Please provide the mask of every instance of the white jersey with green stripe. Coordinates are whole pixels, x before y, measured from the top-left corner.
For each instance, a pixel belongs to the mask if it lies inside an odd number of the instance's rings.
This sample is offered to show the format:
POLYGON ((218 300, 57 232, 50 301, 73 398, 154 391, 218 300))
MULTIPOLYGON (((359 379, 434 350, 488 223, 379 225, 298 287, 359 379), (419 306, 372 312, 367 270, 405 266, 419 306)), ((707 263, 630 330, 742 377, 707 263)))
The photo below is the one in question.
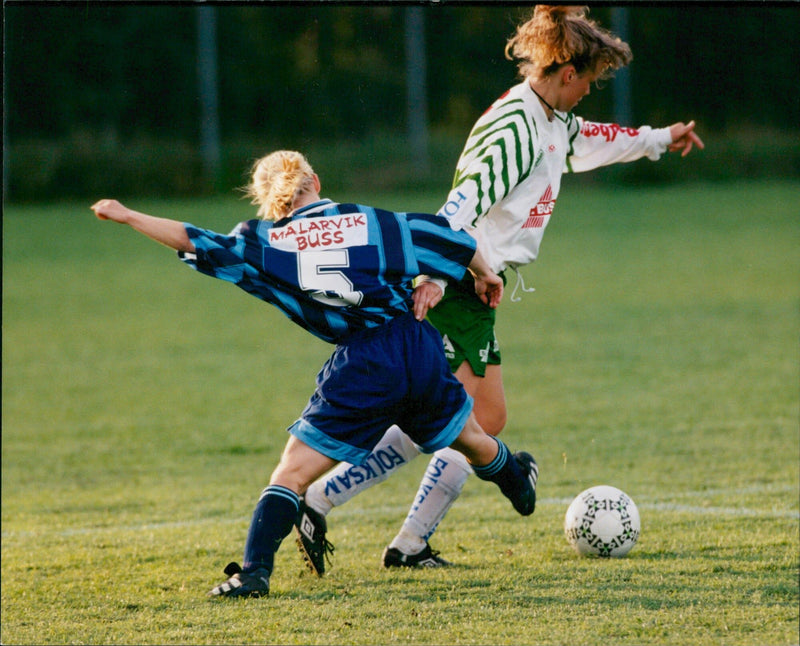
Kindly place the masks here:
POLYGON ((590 122, 572 114, 557 113, 552 121, 548 119, 543 107, 528 83, 524 81, 508 90, 475 123, 457 165, 452 189, 438 214, 450 219, 451 227, 468 229, 477 239, 479 247, 493 270, 497 272, 531 263, 537 258, 542 238, 555 206, 563 173, 586 171, 613 163, 633 161, 645 156, 652 160, 658 160, 671 142, 669 128, 656 129, 646 126, 634 129, 611 124, 590 122))

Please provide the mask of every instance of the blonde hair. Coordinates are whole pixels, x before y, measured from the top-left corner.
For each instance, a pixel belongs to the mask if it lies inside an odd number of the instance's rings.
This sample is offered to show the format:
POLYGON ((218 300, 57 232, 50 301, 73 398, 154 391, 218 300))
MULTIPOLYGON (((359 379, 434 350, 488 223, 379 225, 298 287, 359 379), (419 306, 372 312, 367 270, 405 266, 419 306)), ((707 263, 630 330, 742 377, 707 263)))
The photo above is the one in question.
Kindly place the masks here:
POLYGON ((280 150, 271 153, 259 159, 253 164, 250 183, 244 188, 246 196, 251 198, 251 203, 259 206, 258 218, 275 221, 287 216, 291 211, 295 199, 304 192, 314 189, 314 171, 304 156, 296 151, 280 150))
POLYGON ((516 33, 508 40, 505 50, 506 57, 510 60, 514 58, 521 59, 518 68, 521 75, 541 80, 556 72, 563 65, 572 64, 579 75, 587 71, 599 73, 599 78, 609 78, 613 71, 627 65, 633 58, 629 45, 587 18, 588 7, 536 5, 531 19, 518 27, 516 33))

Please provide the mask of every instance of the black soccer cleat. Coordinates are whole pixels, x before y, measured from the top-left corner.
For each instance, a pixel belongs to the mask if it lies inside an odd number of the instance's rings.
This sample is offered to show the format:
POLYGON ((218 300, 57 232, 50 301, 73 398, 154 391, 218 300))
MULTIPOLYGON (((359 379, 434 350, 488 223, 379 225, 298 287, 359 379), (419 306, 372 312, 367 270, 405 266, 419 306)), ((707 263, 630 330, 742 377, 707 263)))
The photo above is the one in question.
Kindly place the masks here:
POLYGON ((398 548, 387 547, 384 551, 382 558, 383 567, 387 568, 396 567, 447 567, 453 564, 440 557, 439 552, 431 549, 430 545, 426 542, 425 548, 419 553, 410 555, 402 552, 398 548))
POLYGON ((325 573, 325 560, 331 563, 330 556, 335 550, 334 546, 326 539, 327 525, 325 517, 307 505, 301 500, 295 524, 297 536, 296 542, 299 550, 307 566, 312 573, 320 577, 325 573))
POLYGON ((242 570, 238 563, 232 562, 225 567, 224 573, 229 576, 227 580, 213 588, 207 595, 217 597, 236 597, 240 598, 269 596, 269 582, 270 572, 264 568, 259 568, 251 572, 247 573, 242 570))
POLYGON ((522 515, 527 516, 534 513, 536 501, 536 487, 539 472, 537 463, 533 456, 526 452, 515 452, 513 456, 526 476, 525 486, 515 498, 511 499, 513 505, 516 511, 522 515))

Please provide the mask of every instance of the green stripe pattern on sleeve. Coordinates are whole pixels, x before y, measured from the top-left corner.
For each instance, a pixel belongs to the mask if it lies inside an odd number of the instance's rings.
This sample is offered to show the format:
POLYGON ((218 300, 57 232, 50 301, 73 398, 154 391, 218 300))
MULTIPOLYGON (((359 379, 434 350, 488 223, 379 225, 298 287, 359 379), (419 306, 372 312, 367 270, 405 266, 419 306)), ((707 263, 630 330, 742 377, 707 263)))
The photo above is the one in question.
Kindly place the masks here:
POLYGON ((473 227, 490 207, 507 196, 515 186, 526 179, 533 167, 535 142, 537 138, 536 125, 525 109, 522 99, 510 99, 505 102, 497 103, 477 121, 468 138, 456 168, 453 188, 460 187, 469 182, 475 182, 477 198, 476 215, 472 223, 473 227))

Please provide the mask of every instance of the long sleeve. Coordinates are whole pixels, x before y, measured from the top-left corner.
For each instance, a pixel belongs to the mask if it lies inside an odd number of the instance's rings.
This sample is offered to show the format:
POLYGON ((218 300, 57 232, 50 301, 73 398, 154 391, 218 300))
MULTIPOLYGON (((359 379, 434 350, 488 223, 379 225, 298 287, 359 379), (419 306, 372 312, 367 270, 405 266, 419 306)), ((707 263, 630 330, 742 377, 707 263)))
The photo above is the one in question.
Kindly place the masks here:
POLYGON ((649 126, 634 128, 623 127, 616 124, 586 121, 576 116, 577 131, 571 141, 571 148, 566 158, 565 172, 581 172, 616 163, 629 162, 645 157, 654 161, 658 160, 672 141, 669 128, 654 129, 649 126))

